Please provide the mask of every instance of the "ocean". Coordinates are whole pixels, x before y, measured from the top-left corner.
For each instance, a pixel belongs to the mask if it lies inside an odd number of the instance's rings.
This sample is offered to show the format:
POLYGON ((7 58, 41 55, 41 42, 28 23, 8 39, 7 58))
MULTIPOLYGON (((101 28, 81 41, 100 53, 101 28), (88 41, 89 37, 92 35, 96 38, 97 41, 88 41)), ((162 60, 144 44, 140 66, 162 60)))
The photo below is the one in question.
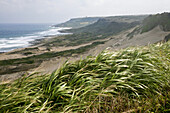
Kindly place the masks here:
POLYGON ((66 33, 60 33, 59 30, 66 29, 68 28, 58 28, 52 27, 52 24, 0 24, 0 52, 6 52, 10 51, 14 49, 27 47, 31 45, 30 41, 31 42, 35 41, 37 39, 41 39, 46 37, 44 36, 52 36, 63 35, 66 33))

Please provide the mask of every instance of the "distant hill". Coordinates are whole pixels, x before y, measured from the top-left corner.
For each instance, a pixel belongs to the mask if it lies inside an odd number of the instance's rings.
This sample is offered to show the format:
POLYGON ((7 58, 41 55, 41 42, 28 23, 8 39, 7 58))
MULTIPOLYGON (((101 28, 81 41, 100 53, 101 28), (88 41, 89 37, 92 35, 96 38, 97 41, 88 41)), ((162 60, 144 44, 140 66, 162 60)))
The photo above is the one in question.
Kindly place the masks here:
POLYGON ((142 25, 141 33, 150 31, 151 30, 157 26, 159 25, 163 31, 170 31, 170 13, 163 13, 161 14, 151 15, 144 19, 142 25))
POLYGON ((128 16, 113 16, 105 17, 105 19, 116 22, 124 22, 129 23, 133 22, 138 21, 142 22, 148 15, 130 15, 128 16))
MULTIPOLYGON (((160 32, 162 31, 166 32, 170 31, 170 13, 164 13, 160 14, 150 15, 143 20, 142 23, 131 32, 127 35, 127 36, 131 38, 135 36, 136 35, 137 35, 149 32, 155 29, 157 29, 158 26, 160 29, 159 33, 160 32)), ((164 39, 166 40, 170 39, 168 37, 170 36, 168 36, 164 39)))
POLYGON ((78 28, 86 26, 94 23, 99 19, 102 17, 86 17, 84 18, 74 18, 69 20, 69 21, 56 25, 53 26, 55 27, 67 27, 78 28))
POLYGON ((84 33, 84 32, 88 33, 101 34, 113 34, 118 33, 124 30, 126 30, 130 28, 135 27, 137 25, 139 25, 146 16, 146 15, 142 16, 116 16, 101 18, 96 22, 92 24, 81 28, 75 29, 66 30, 67 32, 78 33, 84 33))

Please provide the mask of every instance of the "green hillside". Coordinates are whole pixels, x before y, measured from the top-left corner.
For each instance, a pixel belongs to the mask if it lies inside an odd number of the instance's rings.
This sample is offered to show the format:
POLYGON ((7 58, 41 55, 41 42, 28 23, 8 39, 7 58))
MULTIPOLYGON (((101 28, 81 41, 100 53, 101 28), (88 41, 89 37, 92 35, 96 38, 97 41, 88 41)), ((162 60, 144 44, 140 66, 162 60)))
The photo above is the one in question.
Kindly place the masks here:
POLYGON ((161 14, 151 15, 144 19, 143 23, 142 24, 142 33, 145 32, 147 32, 151 30, 157 26, 159 25, 162 29, 164 31, 170 31, 170 13, 163 13, 161 14))
POLYGON ((91 33, 99 35, 104 34, 112 35, 120 32, 124 30, 126 30, 140 24, 140 22, 147 16, 112 16, 114 17, 109 17, 101 18, 96 22, 87 26, 81 28, 75 29, 66 30, 66 32, 77 33, 75 34, 80 33, 91 33))
POLYGON ((53 26, 57 27, 67 27, 78 28, 86 26, 96 22, 100 17, 86 17, 82 18, 74 18, 69 20, 69 21, 56 25, 53 26))
POLYGON ((0 112, 3 113, 9 112, 10 113, 18 112, 16 113, 29 112, 48 112, 52 113, 71 112, 85 112, 89 113, 94 112, 106 112, 110 113, 131 112, 170 112, 170 74, 169 76, 170 70, 170 42, 166 42, 168 43, 146 46, 148 47, 132 47, 118 51, 105 50, 97 56, 90 56, 84 59, 71 63, 66 62, 61 68, 49 75, 40 75, 36 73, 30 75, 26 75, 19 79, 11 83, 1 84, 0 87, 0 112))
POLYGON ((112 22, 108 22, 108 21, 104 19, 100 19, 99 21, 86 27, 81 28, 77 29, 69 30, 68 31, 75 33, 83 33, 83 32, 96 34, 100 35, 101 34, 113 34, 118 33, 124 30, 126 30, 135 26, 139 24, 137 22, 129 23, 124 23, 112 22))

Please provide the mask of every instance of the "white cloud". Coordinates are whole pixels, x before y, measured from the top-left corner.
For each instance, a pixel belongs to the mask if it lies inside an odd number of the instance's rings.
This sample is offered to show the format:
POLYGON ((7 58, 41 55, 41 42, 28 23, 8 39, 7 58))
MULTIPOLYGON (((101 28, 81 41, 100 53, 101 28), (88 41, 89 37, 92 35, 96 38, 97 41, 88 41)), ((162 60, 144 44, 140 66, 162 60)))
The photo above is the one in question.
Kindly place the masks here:
POLYGON ((170 0, 0 0, 0 23, 7 22, 31 22, 29 23, 35 22, 33 23, 39 22, 43 23, 44 22, 59 22, 64 21, 72 17, 88 16, 107 15, 115 15, 132 14, 136 14, 155 13, 159 12, 170 11, 170 6, 169 8, 170 0))

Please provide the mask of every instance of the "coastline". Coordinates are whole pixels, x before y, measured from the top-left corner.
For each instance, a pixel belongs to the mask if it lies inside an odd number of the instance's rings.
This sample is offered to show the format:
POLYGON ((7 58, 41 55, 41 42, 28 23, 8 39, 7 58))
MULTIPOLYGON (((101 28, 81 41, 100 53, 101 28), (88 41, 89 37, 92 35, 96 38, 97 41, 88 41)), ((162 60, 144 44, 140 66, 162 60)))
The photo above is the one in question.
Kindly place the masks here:
POLYGON ((46 38, 54 37, 62 35, 65 35, 69 33, 63 33, 59 32, 62 30, 69 29, 71 28, 65 27, 53 27, 49 24, 29 24, 23 25, 17 24, 15 25, 11 24, 10 23, 8 27, 5 23, 6 26, 0 26, 0 52, 8 52, 14 50, 14 49, 23 48, 29 47, 35 44, 40 40, 46 38), (3 30, 4 29, 6 30, 3 30))
POLYGON ((8 72, 14 69, 13 73, 0 74, 0 82, 2 82, 14 80, 20 77, 26 72, 30 73, 39 72, 42 74, 46 74, 51 73, 55 70, 59 68, 65 61, 75 61, 84 58, 88 56, 93 56, 97 55, 102 51, 109 47, 111 47, 108 49, 119 50, 127 47, 134 46, 141 46, 148 45, 148 43, 155 43, 161 40, 163 40, 166 35, 170 33, 170 32, 164 32, 158 27, 147 33, 140 34, 131 39, 127 38, 127 34, 131 32, 136 28, 129 29, 131 30, 124 31, 116 35, 108 37, 104 39, 95 40, 90 42, 81 44, 74 46, 58 46, 47 44, 47 46, 45 42, 51 42, 59 38, 63 39, 63 36, 58 37, 46 38, 45 37, 45 41, 37 45, 31 46, 27 48, 23 48, 15 50, 5 53, 1 53, 0 60, 0 64, 5 63, 5 65, 0 67, 1 73, 5 70, 8 72), (6 65, 6 64, 8 60, 8 63, 15 62, 11 64, 13 65, 6 65), (16 78, 11 77, 14 75, 17 75, 16 78), (18 69, 19 69, 18 72, 14 72, 18 69), (97 42, 97 45, 93 45, 96 44, 97 42), (47 47, 50 46, 50 48, 47 47), (31 52, 31 54, 28 53, 31 52), (159 38, 154 38, 157 37, 159 38), (103 43, 98 43, 101 42, 103 43))
MULTIPOLYGON (((42 47, 43 43, 44 44, 43 40, 47 41, 55 39, 56 37, 45 38, 40 41, 41 43, 30 46, 26 48, 15 49, 15 50, 5 53, 2 54, 0 58, 0 62, 4 60, 9 60, 13 61, 14 59, 18 59, 18 61, 23 62, 22 59, 25 59, 36 56, 40 56, 41 59, 41 55, 51 53, 58 53, 58 54, 67 52, 71 52, 69 56, 67 55, 56 56, 51 58, 45 59, 40 63, 36 64, 31 68, 30 67, 27 71, 21 70, 21 71, 9 74, 0 74, 0 82, 9 82, 14 80, 20 77, 25 73, 27 72, 28 73, 41 72, 41 74, 46 74, 51 73, 55 70, 59 68, 65 61, 70 61, 72 62, 80 59, 85 58, 88 56, 94 56, 98 54, 105 49, 113 45, 112 43, 119 41, 119 37, 123 37, 122 36, 121 32, 120 34, 116 36, 112 36, 104 39, 100 39, 77 45, 78 46, 66 46, 54 47, 49 51, 48 52, 47 47, 42 47), (23 50, 35 51, 37 55, 33 54, 29 55, 24 55, 23 53, 19 53, 19 51, 25 51, 23 50), (87 46, 87 49, 82 51, 84 51, 85 52, 77 53, 76 51, 82 48, 86 48, 87 46), (99 42, 103 42, 100 44, 100 43, 91 47, 90 46, 94 44, 99 42), (34 50, 33 49, 33 48, 37 48, 36 51, 34 50), (15 78, 14 76, 15 74, 15 78)), ((21 68, 25 68, 29 67, 29 64, 28 66, 23 63, 23 67, 22 66, 22 64, 18 64, 14 66, 14 64, 9 66, 0 67, 2 70, 2 68, 6 70, 6 71, 15 70, 21 68)), ((124 33, 123 36, 125 35, 124 33)))

